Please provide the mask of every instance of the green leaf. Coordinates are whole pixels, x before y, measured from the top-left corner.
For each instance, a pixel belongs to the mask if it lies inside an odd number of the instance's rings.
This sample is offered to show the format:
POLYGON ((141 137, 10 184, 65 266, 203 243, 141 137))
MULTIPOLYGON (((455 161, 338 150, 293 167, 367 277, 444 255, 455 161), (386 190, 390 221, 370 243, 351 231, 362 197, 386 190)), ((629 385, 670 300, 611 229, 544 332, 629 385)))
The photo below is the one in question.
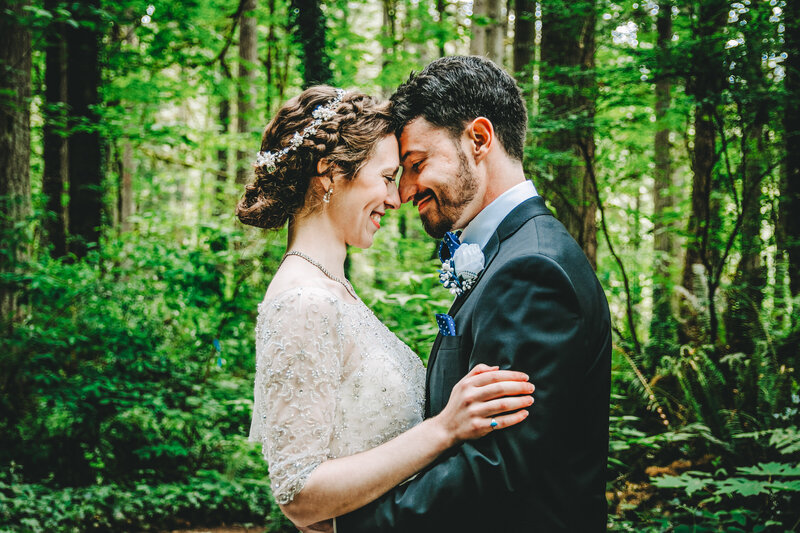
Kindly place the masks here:
POLYGON ((738 494, 744 496, 753 496, 759 494, 765 494, 770 492, 769 488, 769 483, 761 481, 753 480, 742 478, 732 478, 716 482, 717 487, 714 492, 719 495, 734 494, 738 494))
POLYGON ((792 465, 775 462, 771 462, 769 463, 759 463, 758 466, 748 467, 740 467, 736 470, 742 474, 766 476, 800 476, 800 464, 796 465, 792 465))

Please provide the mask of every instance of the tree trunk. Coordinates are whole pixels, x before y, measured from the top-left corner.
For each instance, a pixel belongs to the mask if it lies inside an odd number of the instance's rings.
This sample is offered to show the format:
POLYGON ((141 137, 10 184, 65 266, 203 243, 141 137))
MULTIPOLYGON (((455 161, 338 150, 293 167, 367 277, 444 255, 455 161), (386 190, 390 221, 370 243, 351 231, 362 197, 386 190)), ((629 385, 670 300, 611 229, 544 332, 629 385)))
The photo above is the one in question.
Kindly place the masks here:
POLYGON ((70 27, 67 32, 67 81, 71 131, 68 141, 68 168, 70 196, 69 205, 69 232, 74 240, 71 244, 71 250, 79 257, 85 257, 89 244, 99 242, 102 219, 102 187, 103 175, 101 138, 98 130, 93 127, 100 122, 97 113, 91 108, 99 104, 98 91, 100 80, 99 45, 99 28, 101 23, 97 14, 99 7, 99 0, 90 0, 82 4, 76 4, 77 8, 73 15, 81 24, 76 28, 70 27))
POLYGON ((513 70, 525 96, 527 105, 531 104, 533 81, 533 66, 535 47, 535 8, 536 2, 532 0, 516 0, 516 5, 513 50, 513 70))
MULTIPOLYGON (((756 348, 756 339, 763 339, 760 314, 764 291, 767 286, 767 270, 761 259, 764 244, 761 238, 762 215, 761 210, 763 199, 762 182, 770 171, 770 149, 767 130, 770 115, 767 83, 762 68, 762 57, 770 49, 761 43, 759 29, 754 23, 752 14, 756 9, 771 12, 771 8, 764 4, 745 14, 745 54, 742 72, 747 88, 747 98, 739 101, 739 114, 744 137, 741 146, 740 174, 742 182, 741 211, 742 221, 739 237, 741 256, 728 297, 726 321, 727 341, 731 351, 752 354, 756 348)), ((761 21, 769 16, 762 12, 761 21)))
POLYGON ((785 28, 784 35, 785 45, 788 56, 784 63, 786 75, 784 80, 785 102, 783 117, 785 148, 782 185, 780 199, 780 220, 782 245, 787 255, 787 266, 790 288, 792 296, 800 295, 800 3, 792 1, 785 4, 783 21, 785 28))
POLYGON ((133 163, 132 148, 129 140, 123 139, 122 156, 119 162, 118 174, 119 178, 118 193, 118 205, 119 227, 122 232, 128 232, 132 229, 130 218, 134 211, 134 207, 132 185, 132 169, 133 163))
MULTIPOLYGON (((215 184, 215 213, 220 214, 224 209, 226 184, 228 180, 229 153, 224 141, 218 145, 217 156, 217 165, 218 169, 215 184)), ((230 103, 227 96, 222 96, 219 103, 218 114, 219 127, 223 139, 227 139, 230 125, 230 103)))
POLYGON ((723 68, 724 41, 719 34, 727 21, 728 5, 720 0, 697 3, 698 16, 694 22, 694 37, 697 41, 692 50, 695 58, 691 63, 687 92, 695 99, 694 118, 694 147, 691 154, 693 177, 690 218, 688 224, 688 238, 682 276, 683 288, 697 296, 698 288, 704 285, 701 301, 707 310, 692 309, 686 301, 682 302, 682 325, 680 339, 681 343, 692 342, 716 343, 717 319, 714 298, 715 286, 710 282, 719 252, 720 224, 719 199, 711 193, 716 187, 713 171, 718 160, 716 142, 716 118, 725 75, 723 68))
POLYGON ((470 43, 470 54, 486 56, 502 67, 504 58, 504 45, 506 24, 503 15, 503 2, 499 0, 474 0, 473 5, 473 13, 471 30, 472 36, 470 43))
MULTIPOLYGON (((0 90, 3 94, 0 104, 0 213, 0 236, 2 236, 4 252, 0 256, 0 273, 14 273, 17 269, 17 263, 28 254, 28 239, 24 233, 20 232, 18 224, 23 224, 30 215, 31 205, 30 174, 30 145, 31 49, 31 34, 19 20, 24 14, 24 8, 27 2, 18 2, 9 7, 0 20, 0 90)), ((0 285, 0 325, 4 325, 3 333, 10 332, 18 311, 17 289, 12 283, 3 281, 0 285)))
POLYGON ((488 2, 491 0, 474 0, 472 4, 472 20, 470 28, 471 33, 470 46, 470 55, 484 55, 486 51, 486 41, 487 27, 486 20, 488 16, 488 2))
POLYGON ((544 87, 540 91, 543 113, 548 117, 567 121, 563 128, 541 136, 542 143, 553 156, 548 167, 552 181, 543 184, 543 193, 548 196, 560 220, 583 249, 592 266, 596 269, 597 233, 596 215, 597 211, 596 192, 591 178, 594 164, 594 125, 596 82, 594 74, 595 30, 596 13, 594 0, 578 2, 559 1, 542 5, 541 73, 544 87))
MULTIPOLYGON (((243 6, 240 23, 238 86, 238 100, 237 105, 238 121, 238 132, 244 137, 250 133, 249 120, 254 109, 257 96, 255 81, 255 73, 254 66, 257 59, 257 30, 255 14, 256 0, 246 0, 243 6)), ((240 184, 248 183, 252 174, 251 163, 253 150, 248 151, 239 151, 237 155, 237 163, 236 182, 240 184)))
POLYGON ((670 64, 670 44, 672 36, 672 1, 661 1, 656 23, 659 70, 655 90, 656 99, 655 108, 657 129, 654 140, 654 155, 655 163, 653 196, 654 212, 653 216, 654 252, 653 305, 646 371, 651 374, 664 352, 675 346, 677 341, 672 300, 673 289, 672 264, 676 251, 672 224, 668 223, 674 210, 673 185, 670 133, 667 117, 671 104, 671 80, 667 75, 670 64))
POLYGON ((486 41, 486 56, 500 66, 503 66, 504 58, 505 40, 507 24, 503 12, 504 3, 500 0, 488 0, 488 16, 491 22, 487 28, 486 41))
MULTIPOLYGON (((383 0, 383 31, 386 39, 382 41, 382 47, 381 54, 383 58, 382 67, 385 69, 391 65, 395 58, 396 52, 396 28, 397 0, 383 0)), ((381 89, 384 97, 387 98, 393 93, 395 87, 384 85, 381 89)))
POLYGON ((743 169, 744 182, 742 188, 742 224, 740 234, 741 259, 735 274, 728 302, 727 326, 728 342, 731 351, 751 354, 755 348, 755 340, 763 337, 759 316, 764 289, 766 288, 766 270, 761 260, 763 244, 760 233, 762 220, 761 209, 762 194, 761 183, 767 167, 767 163, 764 156, 767 152, 764 140, 764 123, 759 120, 748 128, 748 153, 743 154, 743 169))
POLYGON ((302 49, 301 58, 302 71, 304 81, 303 88, 319 84, 328 84, 332 78, 330 67, 330 60, 326 52, 326 20, 320 6, 322 0, 291 0, 291 9, 294 14, 291 24, 295 29, 293 36, 302 49))
POLYGON ((272 95, 274 83, 273 75, 277 64, 277 47, 274 16, 275 10, 275 0, 269 0, 267 4, 269 19, 266 42, 267 43, 266 58, 264 63, 266 78, 266 89, 264 92, 266 100, 266 113, 269 118, 272 114, 272 106, 273 102, 272 95))
MULTIPOLYGON (((63 23, 53 22, 48 29, 47 42, 45 49, 45 74, 43 142, 43 162, 42 191, 46 199, 46 213, 43 226, 43 244, 51 244, 51 255, 56 258, 65 256, 67 252, 66 238, 67 212, 62 200, 68 178, 67 173, 68 168, 66 126, 66 108, 67 96, 65 27, 63 23)), ((59 6, 58 0, 45 0, 45 9, 52 12, 59 6)))
POLYGON ((446 54, 445 46, 446 40, 445 35, 447 34, 445 30, 446 26, 447 12, 446 13, 447 2, 444 0, 436 0, 436 8, 439 18, 440 31, 438 41, 438 49, 439 57, 444 57, 446 54))

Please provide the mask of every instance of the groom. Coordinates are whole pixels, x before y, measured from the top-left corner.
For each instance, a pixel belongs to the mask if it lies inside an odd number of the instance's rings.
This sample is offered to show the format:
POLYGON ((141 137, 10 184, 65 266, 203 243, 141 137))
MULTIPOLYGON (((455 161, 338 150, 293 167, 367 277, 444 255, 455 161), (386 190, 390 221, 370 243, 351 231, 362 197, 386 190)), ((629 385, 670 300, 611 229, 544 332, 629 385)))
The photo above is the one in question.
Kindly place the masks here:
POLYGON ((448 313, 456 329, 436 338, 429 360, 427 375, 426 417, 435 416, 445 407, 454 384, 476 364, 485 363, 528 373, 536 387, 535 402, 526 421, 455 447, 413 479, 366 506, 335 520, 338 533, 390 531, 493 532, 594 532, 606 529, 605 475, 607 458, 611 340, 609 311, 603 291, 581 248, 549 211, 532 183, 525 178, 522 162, 527 113, 518 88, 512 77, 487 59, 476 57, 447 57, 435 61, 398 88, 392 99, 403 169, 399 190, 403 202, 413 201, 428 234, 441 238, 447 230, 463 229, 460 241, 479 245, 486 262, 472 288, 459 294, 448 313))

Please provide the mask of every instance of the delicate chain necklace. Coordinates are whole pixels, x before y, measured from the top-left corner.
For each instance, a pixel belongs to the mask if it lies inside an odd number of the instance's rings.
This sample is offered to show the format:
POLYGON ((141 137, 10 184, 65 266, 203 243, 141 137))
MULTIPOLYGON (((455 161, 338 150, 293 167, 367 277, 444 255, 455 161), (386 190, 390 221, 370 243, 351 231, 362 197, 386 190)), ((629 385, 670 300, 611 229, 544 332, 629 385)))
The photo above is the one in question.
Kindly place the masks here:
POLYGON ((282 264, 288 256, 293 255, 300 257, 319 269, 323 274, 332 280, 341 284, 354 299, 358 300, 353 288, 349 281, 340 278, 330 273, 324 266, 307 255, 299 251, 289 251, 285 253, 281 263, 282 264))

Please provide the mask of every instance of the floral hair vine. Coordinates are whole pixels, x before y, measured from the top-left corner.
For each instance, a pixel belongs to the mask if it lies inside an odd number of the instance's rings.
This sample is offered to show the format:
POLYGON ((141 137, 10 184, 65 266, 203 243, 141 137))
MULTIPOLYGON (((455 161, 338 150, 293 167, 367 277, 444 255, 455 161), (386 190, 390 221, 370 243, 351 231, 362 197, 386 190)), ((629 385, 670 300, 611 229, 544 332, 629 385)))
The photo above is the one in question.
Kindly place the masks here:
POLYGON ((274 152, 270 151, 266 152, 260 151, 258 152, 254 166, 259 167, 264 166, 267 173, 273 173, 277 168, 277 164, 285 158, 288 153, 297 149, 303 142, 307 138, 316 132, 318 127, 324 121, 332 119, 336 114, 335 108, 343 99, 345 92, 343 89, 337 88, 335 97, 327 103, 316 107, 312 113, 313 121, 300 132, 295 132, 292 137, 288 146, 274 152))

